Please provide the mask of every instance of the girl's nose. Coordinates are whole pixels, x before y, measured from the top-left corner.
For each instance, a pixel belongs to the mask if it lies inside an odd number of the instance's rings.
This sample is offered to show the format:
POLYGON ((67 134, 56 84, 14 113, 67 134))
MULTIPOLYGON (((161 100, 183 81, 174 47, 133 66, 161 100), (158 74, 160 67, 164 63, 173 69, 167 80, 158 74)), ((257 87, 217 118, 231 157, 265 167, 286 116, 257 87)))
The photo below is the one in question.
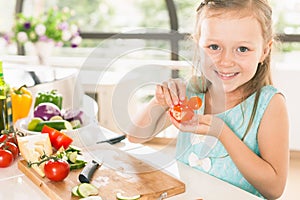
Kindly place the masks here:
POLYGON ((229 67, 233 66, 234 60, 234 55, 232 51, 228 50, 224 50, 221 54, 219 60, 219 64, 224 67, 230 66, 229 67))

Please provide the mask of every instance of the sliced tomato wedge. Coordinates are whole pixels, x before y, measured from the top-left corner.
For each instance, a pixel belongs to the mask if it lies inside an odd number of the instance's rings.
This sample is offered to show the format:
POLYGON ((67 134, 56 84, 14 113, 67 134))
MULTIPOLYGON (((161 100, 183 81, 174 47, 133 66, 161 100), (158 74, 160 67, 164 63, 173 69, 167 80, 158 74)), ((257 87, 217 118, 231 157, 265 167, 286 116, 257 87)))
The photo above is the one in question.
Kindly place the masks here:
POLYGON ((56 146, 58 146, 54 148, 58 149, 63 146, 65 150, 66 149, 69 147, 69 146, 73 141, 74 140, 65 134, 63 133, 59 135, 56 139, 56 146))
POLYGON ((46 125, 44 125, 41 132, 44 133, 48 133, 50 140, 52 146, 57 150, 61 147, 63 146, 66 149, 73 141, 74 140, 65 134, 53 128, 46 125))
POLYGON ((198 96, 194 96, 189 99, 187 105, 188 103, 188 107, 194 110, 198 110, 202 105, 202 101, 201 98, 198 97, 198 96))
POLYGON ((194 114, 193 110, 189 108, 187 108, 183 110, 182 113, 182 117, 181 122, 183 122, 191 120, 193 118, 194 114))
POLYGON ((188 107, 188 106, 181 105, 177 105, 175 106, 170 109, 170 113, 173 118, 179 122, 182 122, 191 120, 194 115, 194 114, 193 110, 188 107))

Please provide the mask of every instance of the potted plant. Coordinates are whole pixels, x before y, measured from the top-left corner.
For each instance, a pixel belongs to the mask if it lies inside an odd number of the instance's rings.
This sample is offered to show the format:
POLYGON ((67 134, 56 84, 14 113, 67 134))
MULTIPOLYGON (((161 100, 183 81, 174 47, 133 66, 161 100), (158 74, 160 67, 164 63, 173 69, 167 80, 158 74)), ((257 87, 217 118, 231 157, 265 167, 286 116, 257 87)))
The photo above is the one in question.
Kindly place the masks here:
POLYGON ((53 46, 69 46, 75 48, 81 43, 82 39, 80 35, 79 29, 76 23, 71 20, 73 13, 67 6, 63 10, 58 10, 58 8, 54 7, 41 14, 37 16, 26 16, 22 13, 17 14, 17 15, 13 29, 12 38, 13 40, 22 45, 28 42, 35 44, 37 54, 41 65, 46 64, 45 60, 51 52, 53 46))

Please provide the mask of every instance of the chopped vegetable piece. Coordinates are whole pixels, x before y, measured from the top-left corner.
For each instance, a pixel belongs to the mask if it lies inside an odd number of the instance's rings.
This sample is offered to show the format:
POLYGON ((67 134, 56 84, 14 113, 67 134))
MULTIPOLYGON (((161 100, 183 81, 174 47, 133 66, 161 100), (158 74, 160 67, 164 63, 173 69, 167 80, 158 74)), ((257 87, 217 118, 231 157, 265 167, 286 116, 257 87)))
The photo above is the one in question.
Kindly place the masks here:
POLYGON ((61 115, 61 111, 60 111, 59 107, 52 103, 46 102, 48 103, 40 103, 36 108, 35 106, 34 113, 34 117, 39 117, 46 121, 50 120, 51 117, 55 116, 59 116, 61 115))
POLYGON ((76 152, 71 152, 67 154, 68 156, 68 160, 73 163, 75 163, 77 159, 77 152, 75 151, 76 152))
POLYGON ((61 94, 56 90, 51 90, 53 91, 39 92, 38 92, 36 96, 35 101, 34 107, 36 107, 40 104, 45 102, 49 102, 54 104, 60 109, 62 109, 62 104, 63 98, 61 94))
POLYGON ((83 111, 80 110, 70 109, 68 110, 63 114, 63 118, 68 121, 79 120, 82 125, 83 122, 83 113, 84 115, 83 111))
POLYGON ((79 185, 77 191, 77 192, 79 195, 79 196, 84 198, 90 196, 94 195, 98 195, 98 193, 99 193, 97 188, 93 185, 89 183, 82 183, 80 184, 79 185))
POLYGON ((116 196, 117 199, 120 200, 136 200, 140 199, 141 195, 129 196, 124 196, 120 193, 117 193, 116 196))
POLYGON ((52 146, 57 150, 63 146, 66 150, 69 146, 73 141, 73 139, 67 135, 53 128, 46 125, 44 125, 42 131, 40 132, 44 133, 48 133, 52 146))
POLYGON ((78 185, 72 188, 72 195, 77 196, 79 196, 78 192, 77 194, 78 186, 78 185))
POLYGON ((75 163, 70 163, 70 170, 80 169, 84 167, 86 164, 86 162, 82 160, 76 160, 75 163))
POLYGON ((37 124, 34 130, 35 131, 39 132, 43 130, 44 125, 46 125, 55 129, 59 131, 64 130, 72 130, 72 126, 69 121, 63 120, 56 120, 52 121, 42 121, 37 124))
POLYGON ((33 119, 28 123, 27 128, 29 131, 34 131, 35 130, 37 125, 44 120, 42 120, 42 119, 38 117, 33 117, 35 118, 31 118, 33 119))
POLYGON ((62 120, 64 119, 60 116, 54 116, 50 118, 50 121, 61 120, 62 120))
POLYGON ((17 120, 28 116, 32 103, 32 95, 31 91, 28 90, 25 85, 24 85, 18 88, 12 88, 11 93, 12 112, 13 122, 15 123, 17 120))
POLYGON ((71 124, 73 129, 76 129, 81 127, 81 122, 78 120, 74 120, 70 122, 71 124))

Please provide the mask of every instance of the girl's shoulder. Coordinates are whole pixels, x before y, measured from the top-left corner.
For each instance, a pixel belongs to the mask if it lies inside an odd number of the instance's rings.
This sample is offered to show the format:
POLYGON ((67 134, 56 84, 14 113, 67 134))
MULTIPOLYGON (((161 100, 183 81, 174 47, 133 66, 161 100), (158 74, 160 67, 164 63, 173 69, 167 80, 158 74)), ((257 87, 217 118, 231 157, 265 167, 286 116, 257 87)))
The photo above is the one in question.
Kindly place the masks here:
POLYGON ((279 90, 275 87, 272 85, 265 85, 267 86, 263 86, 261 89, 261 93, 268 94, 275 94, 279 92, 279 90))
POLYGON ((263 87, 262 87, 260 91, 260 96, 259 101, 262 103, 269 103, 273 97, 274 96, 277 94, 283 94, 278 90, 280 89, 278 89, 272 85, 268 85, 263 87))
MULTIPOLYGON (((256 111, 259 118, 261 118, 265 112, 271 101, 275 96, 276 100, 278 98, 283 98, 280 96, 283 96, 279 90, 280 89, 278 89, 272 85, 268 85, 263 87, 262 87, 260 91, 259 98, 257 104, 257 109, 256 111)), ((248 101, 249 104, 250 102, 253 106, 255 102, 255 95, 252 95, 252 97, 250 101, 248 101)))
MULTIPOLYGON (((264 86, 260 89, 259 94, 259 101, 269 101, 276 93, 280 93, 279 90, 272 85, 268 85, 264 86)), ((255 97, 258 93, 258 92, 259 91, 255 92, 246 99, 246 100, 250 101, 254 101, 255 97)))

